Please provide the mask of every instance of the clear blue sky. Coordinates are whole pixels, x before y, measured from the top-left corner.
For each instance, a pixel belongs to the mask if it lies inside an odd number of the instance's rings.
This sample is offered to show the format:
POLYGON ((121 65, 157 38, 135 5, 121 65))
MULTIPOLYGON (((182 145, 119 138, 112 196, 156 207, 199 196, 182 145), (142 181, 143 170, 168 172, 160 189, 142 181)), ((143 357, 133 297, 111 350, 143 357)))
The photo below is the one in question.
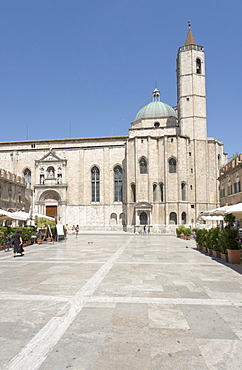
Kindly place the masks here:
POLYGON ((192 28, 196 43, 205 47, 206 57, 208 136, 215 137, 224 143, 224 151, 231 155, 236 152, 242 153, 241 144, 242 131, 241 127, 242 45, 242 0, 225 1, 209 0, 198 1, 186 0, 94 0, 90 1, 78 0, 0 0, 0 118, 1 130, 0 141, 33 140, 58 138, 127 135, 130 124, 139 109, 151 101, 151 93, 157 80, 157 85, 161 92, 161 100, 174 107, 177 103, 176 88, 176 55, 179 46, 184 45, 187 33, 187 21, 191 20, 192 28))

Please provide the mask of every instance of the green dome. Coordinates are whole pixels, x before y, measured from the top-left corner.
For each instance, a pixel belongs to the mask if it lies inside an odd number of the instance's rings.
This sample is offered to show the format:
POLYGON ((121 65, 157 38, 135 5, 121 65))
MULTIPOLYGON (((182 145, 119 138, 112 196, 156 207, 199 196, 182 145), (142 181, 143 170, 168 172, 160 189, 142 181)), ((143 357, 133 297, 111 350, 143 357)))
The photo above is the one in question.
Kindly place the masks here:
POLYGON ((172 107, 167 104, 160 101, 153 101, 145 106, 141 109, 140 109, 135 118, 135 121, 139 119, 146 118, 156 118, 169 117, 173 117, 177 118, 177 115, 175 111, 172 107))

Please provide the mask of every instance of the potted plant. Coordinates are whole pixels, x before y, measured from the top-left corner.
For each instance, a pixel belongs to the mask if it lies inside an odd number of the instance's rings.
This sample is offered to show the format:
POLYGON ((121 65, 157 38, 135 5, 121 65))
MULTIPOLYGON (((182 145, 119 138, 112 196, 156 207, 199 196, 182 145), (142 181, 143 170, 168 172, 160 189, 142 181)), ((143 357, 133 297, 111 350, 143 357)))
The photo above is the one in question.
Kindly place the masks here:
POLYGON ((228 261, 231 263, 236 264, 240 264, 241 262, 241 248, 239 243, 236 239, 238 234, 238 230, 234 229, 231 228, 234 222, 235 222, 235 218, 236 217, 231 214, 229 214, 224 217, 224 221, 228 223, 227 224, 225 228, 225 242, 228 254, 228 261))

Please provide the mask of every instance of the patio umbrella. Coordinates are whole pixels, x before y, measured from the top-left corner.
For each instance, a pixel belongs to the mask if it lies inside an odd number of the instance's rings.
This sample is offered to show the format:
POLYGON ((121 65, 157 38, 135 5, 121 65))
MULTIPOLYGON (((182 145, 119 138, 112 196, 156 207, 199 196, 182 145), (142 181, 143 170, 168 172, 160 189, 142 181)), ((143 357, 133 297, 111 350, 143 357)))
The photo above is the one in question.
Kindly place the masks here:
POLYGON ((225 213, 225 214, 229 214, 231 213, 237 218, 242 218, 242 202, 240 203, 238 203, 234 205, 228 206, 228 208, 225 213))
POLYGON ((226 213, 225 214, 226 210, 230 207, 228 206, 225 206, 217 208, 210 212, 210 216, 224 216, 226 213))
POLYGON ((15 214, 14 212, 10 212, 0 209, 0 220, 16 220, 25 221, 26 219, 26 218, 20 215, 15 214))

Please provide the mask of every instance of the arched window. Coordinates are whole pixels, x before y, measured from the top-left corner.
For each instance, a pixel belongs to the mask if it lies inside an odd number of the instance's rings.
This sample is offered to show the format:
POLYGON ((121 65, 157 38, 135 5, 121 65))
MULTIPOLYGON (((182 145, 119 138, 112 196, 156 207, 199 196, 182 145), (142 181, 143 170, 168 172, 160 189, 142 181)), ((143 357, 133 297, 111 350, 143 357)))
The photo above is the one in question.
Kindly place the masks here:
POLYGON ((136 188, 135 184, 131 184, 131 200, 132 202, 136 202, 136 188))
POLYGON ((2 199, 2 185, 0 185, 0 199, 2 199))
POLYGON ((91 173, 91 178, 92 196, 92 202, 100 202, 100 175, 99 170, 96 166, 92 168, 91 173))
POLYGON ((196 72, 197 74, 201 74, 201 61, 198 57, 196 60, 196 72))
POLYGON ((122 168, 120 166, 116 166, 114 169, 114 201, 122 201, 122 168))
POLYGON ((146 212, 141 212, 140 215, 140 225, 147 225, 148 223, 148 218, 146 212))
POLYGON ((145 158, 143 158, 145 157, 141 158, 139 163, 140 167, 140 174, 147 174, 147 162, 145 158))
POLYGON ((183 182, 181 184, 181 193, 182 201, 186 201, 187 200, 186 197, 186 184, 187 183, 183 182))
POLYGON ((21 191, 19 189, 18 196, 18 202, 21 203, 22 199, 21 195, 21 191))
POLYGON ((220 190, 220 198, 226 197, 225 196, 225 190, 224 183, 221 183, 220 190))
POLYGON ((186 224, 186 212, 182 212, 181 218, 182 220, 182 224, 186 224))
POLYGON ((171 212, 170 214, 169 223, 172 224, 177 224, 177 214, 175 212, 171 212))
POLYGON ((159 184, 160 188, 160 201, 163 202, 164 202, 164 184, 162 183, 159 184))
POLYGON ((176 173, 176 160, 173 158, 172 157, 169 161, 169 173, 176 173))
POLYGON ((228 182, 228 196, 232 194, 232 186, 231 179, 229 179, 228 182))
POLYGON ((154 125, 154 127, 160 127, 160 123, 159 122, 155 122, 154 125))
POLYGON ((27 167, 24 171, 24 178, 26 183, 31 183, 31 172, 27 167))
POLYGON ((234 192, 236 193, 240 192, 240 178, 238 173, 237 173, 234 184, 234 192))
POLYGON ((159 201, 158 200, 158 188, 157 184, 153 184, 153 202, 159 201))
POLYGON ((12 199, 12 188, 11 185, 8 189, 8 198, 10 202, 12 199))
POLYGON ((112 213, 110 217, 110 221, 111 225, 114 225, 112 226, 117 225, 117 217, 116 213, 112 213))

